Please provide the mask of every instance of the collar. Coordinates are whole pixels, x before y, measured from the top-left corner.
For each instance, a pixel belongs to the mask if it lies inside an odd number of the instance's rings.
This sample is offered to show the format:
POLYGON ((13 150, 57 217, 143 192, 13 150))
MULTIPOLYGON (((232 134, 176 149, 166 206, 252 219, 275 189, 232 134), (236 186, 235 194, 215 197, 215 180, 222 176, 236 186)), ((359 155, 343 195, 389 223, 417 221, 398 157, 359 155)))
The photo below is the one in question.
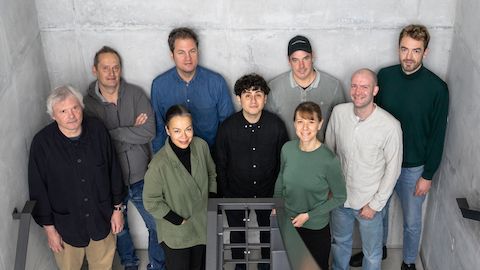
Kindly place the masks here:
POLYGON ((426 69, 423 64, 423 62, 421 66, 417 71, 413 72, 415 73, 407 74, 405 73, 402 68, 400 64, 400 71, 403 77, 406 79, 412 80, 417 78, 422 75, 420 74, 426 69))
POLYGON ((248 122, 244 116, 242 111, 239 112, 240 122, 241 126, 245 129, 252 129, 252 130, 256 129, 260 129, 263 125, 264 120, 265 110, 262 110, 262 113, 259 119, 256 123, 252 123, 248 122))
POLYGON ((181 78, 177 70, 175 65, 172 69, 175 78, 178 82, 186 84, 190 84, 195 81, 198 76, 198 75, 201 71, 202 67, 199 65, 197 65, 195 73, 193 77, 188 83, 181 78))
POLYGON ((95 84, 95 93, 96 95, 102 102, 107 103, 109 102, 105 99, 105 98, 101 93, 99 87, 98 79, 95 84))
POLYGON ((369 119, 373 118, 376 113, 378 110, 378 105, 374 103, 374 108, 371 114, 369 115, 364 119, 360 119, 360 117, 355 114, 354 109, 355 109, 353 103, 351 103, 352 105, 352 114, 353 118, 356 123, 360 123, 369 121, 369 119))
MULTIPOLYGON (((307 91, 313 88, 317 88, 320 82, 320 73, 315 67, 314 70, 316 74, 316 76, 314 80, 307 89, 304 90, 307 91)), ((290 71, 289 75, 290 83, 291 88, 294 88, 298 87, 304 89, 299 85, 298 85, 293 76, 293 71, 290 71)))
POLYGON ((64 135, 61 131, 58 126, 58 122, 54 121, 53 122, 55 133, 58 137, 58 139, 62 141, 63 143, 74 144, 88 144, 88 136, 90 135, 87 126, 88 118, 84 113, 82 121, 82 130, 79 136, 75 137, 76 139, 74 140, 64 135))
MULTIPOLYGON (((103 95, 101 94, 99 86, 98 79, 95 83, 95 86, 94 90, 96 95, 101 101, 105 103, 109 103, 103 95)), ((120 80, 120 83, 118 91, 118 98, 117 103, 118 105, 118 100, 120 99, 123 92, 123 89, 124 81, 122 77, 120 80)))

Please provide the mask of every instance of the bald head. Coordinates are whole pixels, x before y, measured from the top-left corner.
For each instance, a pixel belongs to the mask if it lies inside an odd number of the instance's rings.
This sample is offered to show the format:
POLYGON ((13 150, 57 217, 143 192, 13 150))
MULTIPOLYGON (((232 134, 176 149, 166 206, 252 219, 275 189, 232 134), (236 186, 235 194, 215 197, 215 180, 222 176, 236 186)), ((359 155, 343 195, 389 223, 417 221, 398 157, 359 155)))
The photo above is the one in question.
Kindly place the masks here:
POLYGON ((377 77, 375 72, 367 68, 363 68, 354 72, 351 78, 352 79, 357 75, 362 75, 367 76, 372 83, 372 86, 376 86, 377 84, 377 77))
POLYGON ((354 72, 351 79, 350 92, 351 98, 355 108, 355 112, 361 119, 365 119, 374 109, 374 97, 378 92, 377 80, 375 72, 367 68, 363 68, 354 72))

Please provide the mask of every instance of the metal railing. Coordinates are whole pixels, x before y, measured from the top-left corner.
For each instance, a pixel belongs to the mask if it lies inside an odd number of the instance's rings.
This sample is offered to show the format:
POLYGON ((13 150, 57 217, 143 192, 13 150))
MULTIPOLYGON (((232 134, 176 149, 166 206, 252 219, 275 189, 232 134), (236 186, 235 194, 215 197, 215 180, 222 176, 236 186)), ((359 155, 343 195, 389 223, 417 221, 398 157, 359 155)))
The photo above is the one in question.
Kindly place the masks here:
POLYGON ((22 212, 18 212, 16 208, 13 210, 12 216, 14 220, 20 220, 20 224, 19 224, 17 244, 16 250, 14 270, 24 270, 26 265, 26 260, 28 244, 30 228, 31 214, 34 208, 36 201, 27 201, 24 206, 22 212))
POLYGON ((222 269, 229 264, 245 264, 247 270, 256 269, 254 265, 259 263, 266 264, 270 264, 270 270, 313 270, 320 269, 313 258, 295 229, 292 225, 290 218, 285 216, 283 209, 283 200, 271 198, 246 198, 236 199, 229 198, 219 199, 209 199, 208 211, 206 269, 222 269), (270 227, 255 226, 249 219, 249 212, 256 210, 270 210, 276 208, 276 215, 270 217, 270 227), (243 210, 245 213, 245 227, 229 227, 224 224, 224 220, 225 210, 243 210), (256 232, 259 231, 270 231, 270 243, 250 243, 248 238, 249 232, 256 232), (225 240, 225 232, 240 231, 246 234, 245 243, 230 243, 225 240), (255 259, 250 256, 252 251, 267 247, 270 248, 270 259, 255 259), (242 259, 232 259, 225 256, 225 251, 233 248, 240 248, 244 249, 245 257, 242 259))

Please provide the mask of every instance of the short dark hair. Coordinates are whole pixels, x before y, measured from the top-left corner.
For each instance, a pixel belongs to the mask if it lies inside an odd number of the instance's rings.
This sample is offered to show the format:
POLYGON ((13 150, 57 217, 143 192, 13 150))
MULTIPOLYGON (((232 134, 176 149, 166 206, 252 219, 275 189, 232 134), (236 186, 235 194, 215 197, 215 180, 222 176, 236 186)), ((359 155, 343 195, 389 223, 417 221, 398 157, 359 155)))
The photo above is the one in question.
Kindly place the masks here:
POLYGON ((296 108, 294 114, 294 119, 293 119, 295 122, 296 118, 297 112, 303 117, 307 119, 314 120, 314 115, 316 114, 318 118, 319 122, 323 120, 320 106, 317 103, 309 101, 307 101, 299 104, 296 108))
POLYGON ((248 74, 244 75, 237 80, 234 86, 234 91, 235 95, 240 96, 244 92, 248 90, 258 90, 262 91, 265 95, 269 95, 270 89, 267 84, 264 78, 261 76, 255 73, 250 73, 252 74, 248 74))
POLYGON ((399 36, 399 45, 403 37, 407 36, 418 41, 423 41, 424 45, 424 49, 426 49, 427 48, 429 43, 430 37, 429 33, 427 29, 424 25, 420 25, 412 24, 403 28, 399 36))
POLYGON ((197 49, 199 43, 197 34, 190 28, 186 27, 180 27, 172 30, 169 35, 168 39, 168 43, 170 51, 173 53, 173 52, 175 48, 175 41, 178 39, 192 39, 195 41, 197 49))
POLYGON ((176 116, 187 116, 191 119, 192 118, 190 113, 188 109, 184 106, 180 104, 175 104, 177 105, 173 105, 167 110, 165 118, 165 124, 167 127, 169 123, 172 118, 176 116))
POLYGON ((96 52, 94 59, 94 66, 97 67, 98 67, 99 59, 100 54, 107 53, 112 53, 116 55, 118 57, 119 61, 120 67, 122 67, 122 60, 118 52, 114 49, 108 46, 103 46, 100 50, 96 52))

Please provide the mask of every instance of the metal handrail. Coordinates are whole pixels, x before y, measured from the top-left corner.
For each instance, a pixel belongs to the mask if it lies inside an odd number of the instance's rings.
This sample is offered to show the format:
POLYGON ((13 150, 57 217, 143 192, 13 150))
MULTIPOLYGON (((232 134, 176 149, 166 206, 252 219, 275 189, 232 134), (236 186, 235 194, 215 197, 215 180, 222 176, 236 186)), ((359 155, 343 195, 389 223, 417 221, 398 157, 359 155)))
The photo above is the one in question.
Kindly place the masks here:
POLYGON ((480 210, 478 210, 470 208, 466 198, 457 198, 457 203, 462 213, 462 216, 465 218, 480 221, 480 210))
POLYGON ((247 269, 249 269, 249 263, 270 263, 271 270, 290 270, 294 269, 309 270, 318 270, 320 269, 304 244, 300 236, 292 225, 290 218, 285 215, 283 207, 283 200, 276 198, 217 198, 209 200, 207 212, 208 219, 207 236, 206 269, 223 269, 223 263, 247 263, 247 269), (246 224, 245 229, 238 227, 228 228, 224 228, 222 210, 244 210, 247 212, 250 210, 269 210, 276 209, 276 216, 271 216, 270 227, 270 259, 258 259, 254 260, 250 259, 246 255, 245 260, 241 259, 231 259, 225 260, 223 257, 224 249, 229 249, 232 247, 244 247, 248 250, 252 248, 257 249, 263 246, 262 244, 256 244, 246 243, 242 245, 234 244, 224 244, 224 232, 233 230, 238 231, 256 230, 257 231, 267 229, 264 227, 250 227, 246 224))
POLYGON ((24 270, 26 265, 26 260, 28 244, 30 228, 31 214, 37 201, 27 201, 24 206, 22 212, 18 212, 15 207, 12 216, 14 220, 20 220, 17 243, 15 259, 15 263, 14 270, 24 270))

